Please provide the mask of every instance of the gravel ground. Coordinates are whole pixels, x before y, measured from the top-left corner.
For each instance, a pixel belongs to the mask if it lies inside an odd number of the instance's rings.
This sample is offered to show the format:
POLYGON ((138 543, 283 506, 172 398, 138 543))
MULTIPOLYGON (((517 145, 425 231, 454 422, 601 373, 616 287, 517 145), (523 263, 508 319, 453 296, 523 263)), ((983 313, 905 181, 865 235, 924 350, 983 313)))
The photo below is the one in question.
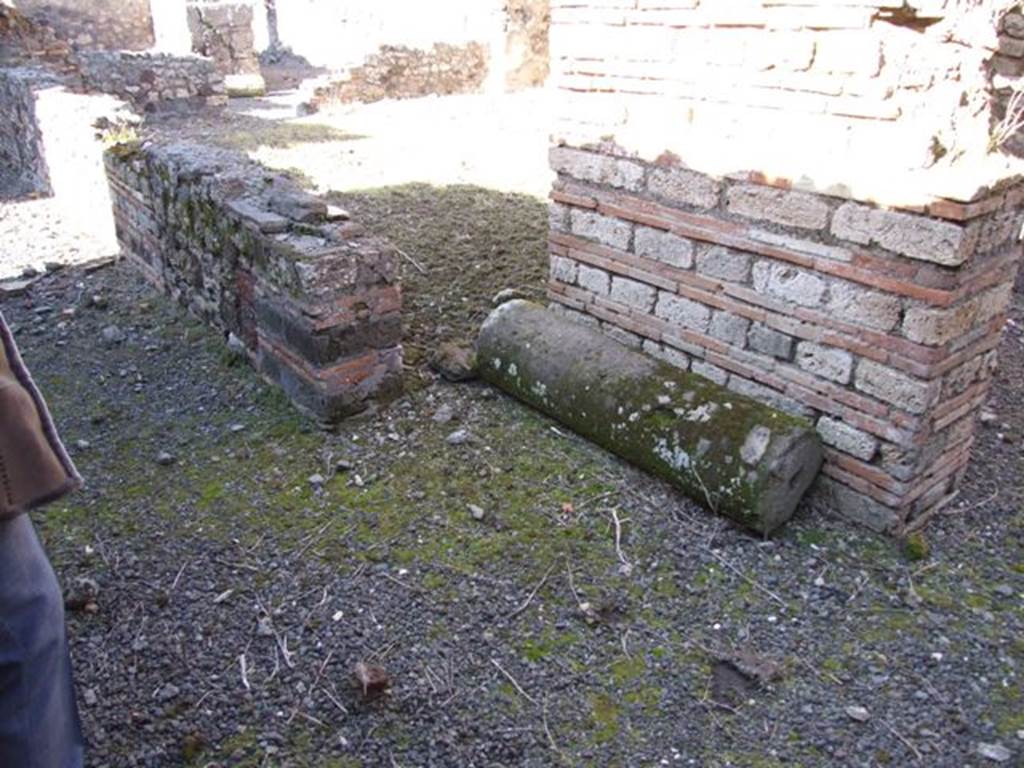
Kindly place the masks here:
POLYGON ((926 556, 805 510, 773 541, 761 541, 720 523, 668 489, 480 384, 423 386, 375 418, 346 423, 335 435, 318 432, 226 351, 222 343, 120 265, 89 273, 66 270, 40 279, 28 294, 1 303, 90 487, 36 517, 63 582, 73 594, 84 577, 98 583, 97 611, 70 611, 69 625, 92 766, 422 766, 617 765, 780 766, 995 765, 977 752, 980 744, 1003 746, 1012 766, 1024 755, 1021 672, 1024 655, 1024 518, 1020 505, 1024 307, 1017 305, 991 404, 998 421, 981 431, 978 452, 960 500, 926 530, 926 556), (384 666, 393 684, 387 694, 366 699, 351 677, 358 661, 384 666))
MULTIPOLYGON (((537 295, 544 276, 545 207, 527 192, 540 183, 536 170, 520 169, 530 184, 499 180, 483 161, 445 179, 424 172, 384 180, 390 187, 359 193, 359 166, 385 150, 344 161, 342 146, 369 146, 352 120, 329 125, 229 115, 215 125, 196 118, 188 130, 253 152, 278 147, 277 164, 296 167, 404 251, 409 394, 376 417, 349 421, 333 434, 321 433, 227 352, 221 339, 144 285, 125 264, 89 272, 76 267, 41 277, 25 295, 0 300, 89 487, 35 517, 63 582, 73 598, 98 585, 94 605, 68 614, 91 766, 750 766, 957 766, 1020 765, 1024 756, 1024 522, 1021 463, 1024 434, 1024 302, 1019 298, 1002 349, 1002 366, 962 495, 909 548, 804 509, 779 537, 763 542, 716 520, 667 488, 482 385, 435 382, 422 361, 439 340, 470 338, 493 293, 508 286, 537 295), (365 697, 351 675, 357 662, 382 666, 392 682, 387 694, 365 697)), ((391 115, 427 120, 429 105, 384 105, 375 114, 383 132, 391 115)), ((26 241, 39 236, 38 223, 28 216, 9 235, 26 241)), ((59 259, 68 241, 55 234, 38 245, 59 259)), ((469 137, 450 122, 452 147, 469 137)))

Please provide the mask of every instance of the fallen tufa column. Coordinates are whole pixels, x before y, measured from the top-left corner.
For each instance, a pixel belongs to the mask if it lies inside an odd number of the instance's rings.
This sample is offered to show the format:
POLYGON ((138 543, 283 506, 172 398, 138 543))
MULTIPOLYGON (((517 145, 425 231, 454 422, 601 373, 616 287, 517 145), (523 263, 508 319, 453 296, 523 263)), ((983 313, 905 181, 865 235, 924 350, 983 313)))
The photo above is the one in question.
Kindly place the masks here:
POLYGON ((118 146, 107 152, 105 162, 112 195, 118 239, 126 255, 152 281, 206 321, 241 340, 263 375, 282 386, 294 403, 325 423, 365 410, 375 400, 389 398, 400 392, 402 366, 400 304, 396 254, 383 240, 363 235, 360 226, 340 220, 348 215, 330 209, 323 202, 240 155, 191 144, 118 146))
POLYGON ((629 349, 591 328, 564 318, 533 303, 519 300, 500 305, 483 324, 477 348, 481 377, 553 417, 607 449, 674 484, 700 503, 754 530, 769 534, 789 519, 822 464, 822 448, 811 423, 733 393, 701 376, 687 373, 629 349))

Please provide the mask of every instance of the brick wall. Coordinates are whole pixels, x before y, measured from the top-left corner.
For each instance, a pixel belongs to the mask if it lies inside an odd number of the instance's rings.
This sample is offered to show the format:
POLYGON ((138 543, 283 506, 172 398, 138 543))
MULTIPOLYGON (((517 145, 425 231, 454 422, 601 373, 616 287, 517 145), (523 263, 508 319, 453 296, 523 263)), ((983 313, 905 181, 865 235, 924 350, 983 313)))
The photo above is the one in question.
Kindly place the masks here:
POLYGON ((154 144, 142 148, 121 146, 107 152, 106 161, 118 238, 124 252, 146 276, 210 324, 242 340, 261 372, 282 387, 297 405, 326 422, 364 410, 376 399, 389 397, 401 390, 400 291, 397 281, 397 256, 385 242, 364 235, 357 224, 336 219, 322 202, 239 155, 190 144, 154 144))
POLYGON ((562 98, 550 164, 559 174, 552 194, 550 299, 623 341, 741 392, 814 419, 829 450, 816 498, 842 513, 878 529, 895 529, 949 496, 968 461, 976 412, 985 398, 1019 256, 1020 203, 1024 195, 1013 160, 990 151, 992 61, 997 43, 994 4, 827 2, 580 1, 555 3, 552 31, 554 80, 562 98))

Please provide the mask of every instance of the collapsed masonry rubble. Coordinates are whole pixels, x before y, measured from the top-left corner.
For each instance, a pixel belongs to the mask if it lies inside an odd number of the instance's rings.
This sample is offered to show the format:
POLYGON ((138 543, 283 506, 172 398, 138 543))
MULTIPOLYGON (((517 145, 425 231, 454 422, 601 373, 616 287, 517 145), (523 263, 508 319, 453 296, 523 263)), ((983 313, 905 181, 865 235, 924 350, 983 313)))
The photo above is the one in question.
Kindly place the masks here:
POLYGON ((295 404, 325 423, 362 411, 400 391, 402 368, 400 295, 397 255, 385 241, 365 235, 361 227, 292 183, 237 154, 187 143, 155 143, 141 146, 131 144, 114 147, 105 156, 118 238, 124 253, 153 282, 208 323, 241 340, 260 372, 281 386, 295 404))
POLYGON ((628 344, 750 396, 814 420, 827 449, 815 499, 875 529, 896 529, 951 497, 969 460, 976 414, 986 397, 1020 253, 1023 190, 1017 168, 991 139, 997 123, 992 73, 1004 48, 999 3, 875 2, 839 7, 785 3, 724 4, 694 0, 668 7, 639 0, 619 3, 558 2, 552 13, 553 70, 561 107, 550 165, 559 174, 552 193, 550 298, 554 304, 628 344))

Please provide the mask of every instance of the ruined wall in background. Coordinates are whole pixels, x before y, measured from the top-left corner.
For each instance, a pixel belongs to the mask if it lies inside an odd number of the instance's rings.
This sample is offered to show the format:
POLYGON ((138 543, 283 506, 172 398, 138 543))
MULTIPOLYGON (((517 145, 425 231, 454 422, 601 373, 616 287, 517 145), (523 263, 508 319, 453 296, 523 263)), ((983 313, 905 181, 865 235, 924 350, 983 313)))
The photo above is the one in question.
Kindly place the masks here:
POLYGON ((36 114, 36 89, 52 85, 52 79, 41 71, 29 69, 0 69, 0 198, 15 198, 33 194, 47 195, 51 191, 48 167, 43 146, 43 140, 36 114))
POLYGON ((1004 3, 912 2, 811 3, 623 0, 556 2, 552 19, 553 78, 560 107, 551 167, 560 174, 551 197, 551 301, 624 341, 753 397, 814 419, 829 451, 816 497, 841 513, 879 529, 895 529, 950 497, 969 459, 976 413, 985 400, 1020 254, 1021 188, 1017 169, 1006 156, 989 150, 995 117, 991 82, 1004 3))
POLYGON ((154 36, 149 0, 16 0, 17 9, 39 27, 44 27, 52 31, 54 37, 67 42, 73 50, 145 50, 154 44, 154 36))
POLYGON ((184 57, 153 53, 113 52, 91 52, 78 55, 80 87, 86 91, 111 94, 130 103, 141 112, 151 112, 172 109, 195 109, 214 106, 223 106, 227 101, 224 79, 209 59, 194 57, 184 57))
POLYGON ((428 51, 402 47, 386 46, 340 78, 329 78, 326 84, 315 88, 307 106, 314 110, 327 105, 353 102, 370 103, 386 99, 396 99, 478 92, 482 88, 488 72, 487 50, 475 42, 461 47, 438 43, 428 51))
POLYGON ((309 63, 337 73, 322 79, 311 102, 361 100, 362 90, 370 94, 393 92, 400 96, 411 95, 462 93, 481 90, 502 91, 542 85, 548 73, 548 29, 550 18, 548 0, 444 0, 427 4, 388 0, 372 3, 335 3, 324 0, 277 0, 276 21, 270 25, 269 37, 309 63))
POLYGON ((156 284, 212 325, 241 339, 262 374, 280 385, 298 406, 327 422, 365 409, 376 399, 388 398, 400 391, 402 368, 400 298, 397 255, 385 241, 364 235, 361 229, 288 181, 239 155, 192 144, 117 146, 105 156, 118 237, 124 253, 156 284))
POLYGON ((459 47, 475 42, 492 48, 503 38, 504 0, 441 0, 431 3, 410 3, 405 0, 377 0, 371 3, 336 2, 332 0, 277 0, 277 28, 282 44, 314 65, 336 70, 360 65, 384 46, 399 46, 428 52, 437 42, 459 47))
POLYGON ((546 82, 550 69, 549 32, 550 24, 550 0, 509 0, 506 4, 505 85, 508 90, 540 86, 546 82))
POLYGON ((254 7, 252 2, 226 2, 222 0, 190 0, 187 10, 187 22, 192 38, 192 50, 197 54, 211 58, 223 74, 259 74, 259 64, 255 50, 254 27, 254 7))
POLYGON ((74 68, 70 63, 72 50, 67 41, 57 36, 53 29, 45 26, 37 26, 28 18, 15 9, 0 2, 0 65, 11 66, 39 63, 61 72, 74 68))

